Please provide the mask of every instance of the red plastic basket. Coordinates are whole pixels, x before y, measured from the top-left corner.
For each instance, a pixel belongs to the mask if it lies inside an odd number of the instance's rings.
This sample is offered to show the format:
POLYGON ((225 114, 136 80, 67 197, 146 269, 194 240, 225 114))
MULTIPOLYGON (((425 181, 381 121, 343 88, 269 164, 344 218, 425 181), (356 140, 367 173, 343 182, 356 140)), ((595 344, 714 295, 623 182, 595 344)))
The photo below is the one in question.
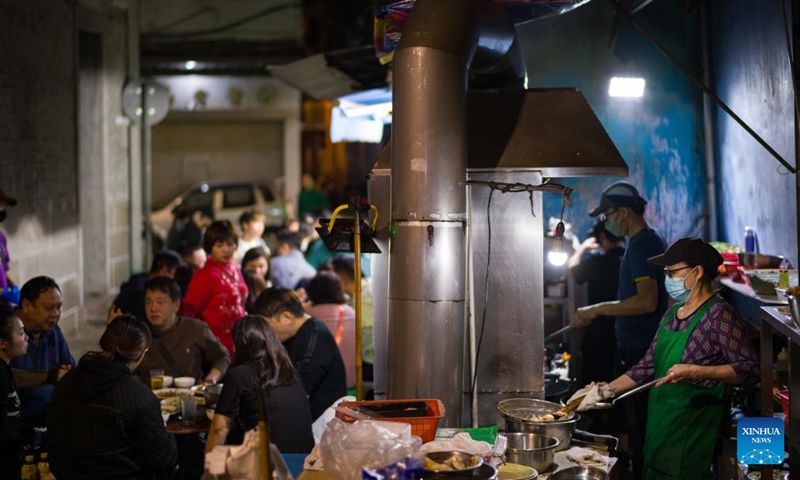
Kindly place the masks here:
MULTIPOLYGON (((421 437, 423 443, 434 441, 439 420, 445 416, 445 409, 443 403, 437 399, 398 399, 396 400, 371 401, 353 402, 341 402, 339 405, 343 407, 352 409, 357 406, 367 406, 371 405, 380 406, 411 402, 425 402, 427 409, 427 415, 423 417, 404 417, 382 418, 376 420, 411 424, 412 434, 421 437)), ((336 417, 349 423, 354 423, 356 419, 344 413, 336 411, 336 417)))

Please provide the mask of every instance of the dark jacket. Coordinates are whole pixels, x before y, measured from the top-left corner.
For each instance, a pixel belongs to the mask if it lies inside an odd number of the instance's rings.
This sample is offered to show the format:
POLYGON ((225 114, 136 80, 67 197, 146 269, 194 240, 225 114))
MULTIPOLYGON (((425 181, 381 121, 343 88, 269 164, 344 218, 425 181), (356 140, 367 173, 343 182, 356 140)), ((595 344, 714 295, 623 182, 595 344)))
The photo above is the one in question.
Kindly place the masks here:
POLYGON ((196 319, 177 317, 175 325, 164 333, 152 327, 152 342, 141 364, 137 369, 135 373, 142 382, 149 384, 150 370, 155 369, 163 369, 167 375, 175 377, 189 376, 194 378, 198 382, 202 382, 208 372, 212 368, 218 368, 224 377, 230 363, 230 358, 227 350, 211 331, 207 323, 196 319))
POLYGON ((55 476, 61 480, 82 479, 148 479, 159 473, 173 471, 177 458, 175 439, 165 428, 158 399, 147 387, 133 377, 126 364, 121 361, 110 363, 95 358, 84 358, 79 366, 70 372, 58 383, 47 411, 48 431, 48 444, 51 468, 55 476))
POLYGON ((147 321, 145 310, 145 285, 149 278, 148 274, 142 273, 140 274, 132 275, 129 279, 120 286, 120 290, 118 295, 114 302, 114 306, 120 309, 123 313, 132 315, 143 321, 147 321))

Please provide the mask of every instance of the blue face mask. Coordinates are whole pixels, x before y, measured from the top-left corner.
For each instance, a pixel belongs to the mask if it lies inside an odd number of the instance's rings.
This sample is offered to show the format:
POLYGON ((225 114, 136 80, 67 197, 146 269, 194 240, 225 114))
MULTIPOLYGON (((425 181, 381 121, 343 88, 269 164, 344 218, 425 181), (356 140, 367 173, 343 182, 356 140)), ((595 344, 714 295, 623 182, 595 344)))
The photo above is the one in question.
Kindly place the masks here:
POLYGON ((686 301, 691 293, 691 289, 687 289, 684 284, 687 277, 680 278, 674 277, 673 278, 665 277, 665 288, 669 296, 678 301, 686 301))

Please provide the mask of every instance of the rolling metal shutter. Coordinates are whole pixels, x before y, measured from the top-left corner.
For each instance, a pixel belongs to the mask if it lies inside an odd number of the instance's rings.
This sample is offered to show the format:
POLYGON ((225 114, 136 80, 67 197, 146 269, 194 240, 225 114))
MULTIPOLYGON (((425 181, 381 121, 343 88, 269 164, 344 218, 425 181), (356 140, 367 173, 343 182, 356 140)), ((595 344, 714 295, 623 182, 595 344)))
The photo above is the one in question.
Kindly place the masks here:
POLYGON ((153 204, 155 208, 160 208, 188 187, 199 181, 249 181, 273 185, 274 180, 283 175, 283 124, 279 121, 227 121, 223 122, 167 122, 154 127, 152 139, 152 166, 153 204))

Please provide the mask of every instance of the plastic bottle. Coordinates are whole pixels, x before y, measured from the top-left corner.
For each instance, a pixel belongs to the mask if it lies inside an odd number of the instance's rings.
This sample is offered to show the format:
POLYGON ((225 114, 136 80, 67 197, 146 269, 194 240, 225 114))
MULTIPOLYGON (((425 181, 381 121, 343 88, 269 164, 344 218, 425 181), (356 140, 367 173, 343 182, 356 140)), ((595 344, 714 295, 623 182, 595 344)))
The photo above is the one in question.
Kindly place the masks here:
POLYGON ((39 476, 40 480, 55 480, 55 476, 51 473, 49 464, 48 453, 46 452, 42 452, 39 457, 38 468, 39 476))
POLYGON ((756 244, 755 233, 752 227, 746 225, 745 230, 745 253, 756 253, 756 244))
POLYGON ((38 470, 36 465, 34 462, 34 455, 26 455, 25 458, 25 462, 21 469, 21 473, 20 480, 40 480, 38 470))

